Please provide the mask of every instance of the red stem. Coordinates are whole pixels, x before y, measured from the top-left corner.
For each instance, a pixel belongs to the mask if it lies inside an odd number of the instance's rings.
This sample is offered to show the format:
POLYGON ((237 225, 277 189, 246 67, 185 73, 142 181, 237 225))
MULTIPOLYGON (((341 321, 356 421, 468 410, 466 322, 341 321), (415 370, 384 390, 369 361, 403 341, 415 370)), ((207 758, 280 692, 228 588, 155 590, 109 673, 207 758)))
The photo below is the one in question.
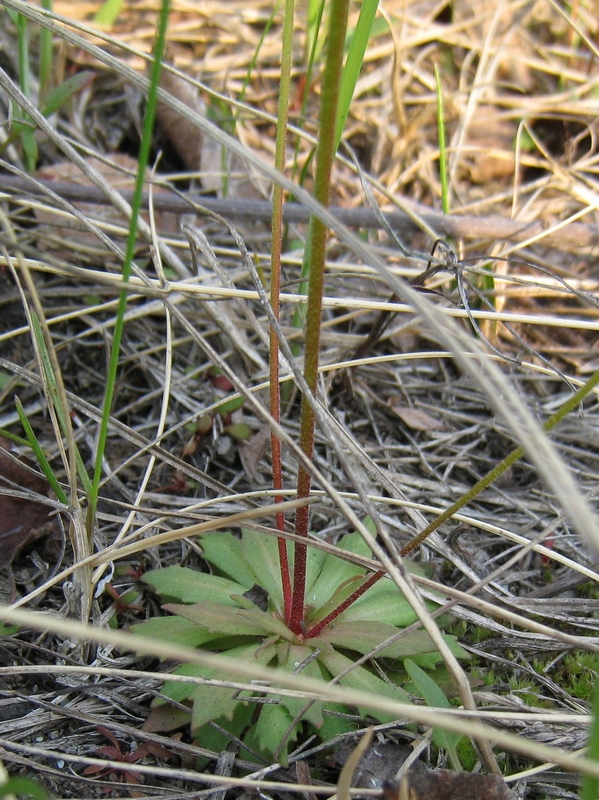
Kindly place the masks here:
POLYGON ((382 571, 378 571, 372 575, 344 601, 324 618, 305 633, 305 639, 316 637, 328 625, 338 617, 381 578, 386 574, 382 571))
MULTIPOLYGON (((307 544, 295 541, 294 548, 293 591, 290 617, 288 622, 289 628, 293 633, 299 636, 303 636, 303 630, 307 560, 307 544)), ((305 505, 297 509, 295 520, 295 534, 307 540, 309 529, 309 506, 305 505)), ((301 466, 298 474, 297 497, 308 497, 310 493, 311 475, 301 466)), ((312 455, 311 446, 308 452, 304 451, 311 459, 312 455)), ((314 423, 312 420, 312 432, 314 423)))
MULTIPOLYGON (((292 594, 288 553, 286 539, 282 538, 278 538, 278 549, 283 601, 283 609, 285 621, 289 622, 291 612, 292 600, 292 594)), ((271 443, 273 470, 273 486, 275 490, 282 490, 283 486, 281 460, 281 445, 279 439, 273 434, 271 437, 271 443)), ((278 530, 283 532, 285 529, 285 518, 284 513, 278 512, 275 516, 276 526, 278 530)), ((275 495, 275 503, 282 502, 284 498, 282 495, 275 495)), ((278 418, 273 414, 274 419, 278 418)))
MULTIPOLYGON (((282 196, 279 203, 273 201, 272 254, 272 266, 270 299, 274 315, 279 319, 280 303, 280 263, 282 239, 282 196)), ((280 423, 279 349, 278 334, 272 325, 270 331, 269 373, 270 381, 270 412, 275 422, 280 423)), ((292 605, 292 596, 290 570, 286 539, 278 538, 278 548, 283 604, 284 621, 289 622, 292 605)), ((277 491, 283 491, 283 480, 281 454, 281 442, 273 432, 271 436, 271 444, 273 479, 273 488, 277 491)), ((280 531, 285 531, 285 515, 281 512, 275 515, 276 528, 280 531)), ((280 503, 284 499, 282 494, 275 494, 275 503, 280 503)), ((275 187, 275 191, 280 187, 275 187)))
MULTIPOLYGON (((281 172, 285 171, 288 112, 291 78, 291 67, 293 48, 293 32, 294 4, 293 0, 286 0, 283 27, 282 51, 276 139, 275 166, 281 172)), ((281 261, 283 230, 283 190, 279 184, 275 182, 273 196, 271 255, 271 275, 270 298, 274 316, 279 320, 281 279, 281 261)), ((269 354, 270 376, 270 408, 273 419, 280 423, 279 346, 278 334, 273 324, 270 328, 269 354)), ((278 541, 279 564, 280 568, 284 619, 288 623, 291 616, 292 595, 289 560, 286 540, 281 537, 278 541)), ((278 438, 272 433, 271 438, 271 446, 273 470, 273 487, 276 493, 283 490, 283 480, 281 454, 281 444, 278 438)), ((282 532, 286 529, 284 513, 276 513, 275 518, 277 529, 282 532)), ((283 494, 275 494, 275 503, 283 502, 283 494)))

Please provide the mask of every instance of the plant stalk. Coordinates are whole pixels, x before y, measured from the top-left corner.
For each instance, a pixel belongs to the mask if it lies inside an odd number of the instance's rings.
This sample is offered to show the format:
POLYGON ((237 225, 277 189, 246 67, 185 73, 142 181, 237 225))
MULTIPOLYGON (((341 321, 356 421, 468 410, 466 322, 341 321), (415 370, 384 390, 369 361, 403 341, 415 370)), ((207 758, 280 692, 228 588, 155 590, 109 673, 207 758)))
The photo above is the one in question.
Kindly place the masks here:
MULTIPOLYGON (((326 207, 330 204, 332 168, 335 154, 335 131, 339 90, 341 79, 343 54, 348 14, 348 0, 331 0, 325 66, 323 76, 314 196, 317 201, 326 207)), ((314 396, 317 388, 326 249, 328 229, 319 219, 312 218, 310 246, 312 259, 308 287, 308 299, 306 316, 304 377, 311 392, 314 396)), ((289 623, 290 630, 297 635, 303 635, 306 573, 307 545, 303 543, 295 543, 292 608, 289 623)), ((304 396, 301 408, 299 445, 309 459, 313 458, 315 415, 310 405, 304 396)), ((309 511, 301 507, 296 513, 295 534, 307 540, 309 528, 309 511)), ((309 497, 311 482, 311 476, 301 465, 298 472, 297 493, 298 498, 309 497)))
MULTIPOLYGON (((279 172, 284 172, 286 151, 293 43, 294 0, 286 0, 284 13, 282 53, 276 136, 275 167, 279 172)), ((272 209, 270 304, 278 321, 280 312, 281 262, 283 231, 283 188, 275 182, 273 193, 272 209)), ((270 325, 269 358, 270 386, 270 414, 276 422, 280 424, 281 393, 279 381, 279 341, 275 327, 270 325)), ((282 536, 278 541, 278 548, 285 622, 289 622, 291 614, 292 600, 292 591, 287 542, 282 536)), ((275 434, 271 432, 271 447, 273 471, 273 489, 283 491, 283 483, 281 453, 281 442, 275 434)), ((285 515, 281 512, 275 515, 275 523, 278 530, 285 531, 285 515)), ((282 494, 275 494, 275 503, 282 503, 284 498, 282 494)))

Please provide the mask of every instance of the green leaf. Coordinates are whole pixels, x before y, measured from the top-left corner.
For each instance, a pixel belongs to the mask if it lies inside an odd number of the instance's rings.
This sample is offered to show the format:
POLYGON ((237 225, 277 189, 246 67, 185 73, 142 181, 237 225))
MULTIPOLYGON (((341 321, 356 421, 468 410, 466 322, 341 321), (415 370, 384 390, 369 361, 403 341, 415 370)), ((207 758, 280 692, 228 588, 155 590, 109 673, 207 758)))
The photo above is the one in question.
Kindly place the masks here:
MULTIPOLYGON (((438 665, 442 660, 439 651, 431 651, 433 652, 419 654, 413 653, 411 657, 414 662, 424 669, 431 669, 438 665)), ((453 654, 457 657, 463 657, 455 653, 453 654)), ((447 642, 447 637, 443 637, 447 642)))
MULTIPOLYGON (((342 686, 383 696, 402 703, 412 703, 409 695, 401 688, 383 680, 369 671, 364 667, 354 667, 354 661, 334 650, 324 651, 319 655, 318 659, 333 676, 339 675, 352 666, 352 669, 337 682, 342 686)), ((390 722, 397 718, 393 713, 374 712, 365 707, 359 709, 361 713, 372 716, 382 722, 390 722)))
POLYGON ((381 621, 401 628, 406 627, 416 621, 418 617, 397 586, 390 579, 383 577, 343 613, 343 620, 381 621))
MULTIPOLYGON (((599 681, 595 681, 595 686, 592 711, 593 713, 589 736, 588 751, 588 757, 599 763, 599 681)), ((595 800, 599 795, 599 779, 593 776, 586 775, 583 777, 580 795, 580 800, 595 800)))
POLYGON ((231 599, 230 594, 243 594, 248 587, 227 579, 176 565, 146 573, 141 579, 147 584, 165 601, 179 601, 189 603, 196 603, 207 599, 216 600, 224 605, 234 606, 235 602, 231 599))
POLYGON ((76 73, 63 82, 50 93, 46 99, 42 111, 43 116, 48 117, 60 109, 66 101, 92 81, 95 77, 95 73, 89 70, 76 73))
MULTIPOLYGON (((429 707, 446 709, 452 707, 441 689, 430 676, 410 659, 404 659, 404 666, 410 677, 416 686, 419 693, 429 707)), ((438 747, 444 749, 448 752, 454 769, 461 771, 462 767, 456 746, 461 738, 458 734, 447 732, 439 728, 433 728, 433 740, 438 747)))
POLYGON ((248 740, 249 745, 254 739, 260 751, 273 757, 275 753, 278 753, 279 762, 286 767, 289 746, 297 737, 301 728, 301 722, 295 724, 290 731, 290 726, 293 719, 288 710, 282 704, 267 704, 262 707, 259 717, 248 740))
POLYGON ((123 0, 106 0, 93 18, 94 23, 105 26, 112 27, 116 21, 121 10, 123 2, 123 0))
POLYGON ((38 148, 35 136, 35 131, 28 125, 19 126, 18 132, 25 157, 25 163, 28 171, 32 171, 36 168, 38 157, 38 148))
MULTIPOLYGON (((320 728, 323 724, 322 709, 322 702, 311 703, 304 698, 297 698, 285 696, 280 698, 281 704, 286 708, 293 719, 305 710, 304 719, 309 722, 316 728, 320 728)), ((292 645, 288 648, 286 661, 279 661, 278 666, 293 674, 299 666, 315 655, 315 648, 303 645, 292 645)), ((323 674, 316 657, 304 665, 299 674, 320 680, 326 680, 327 676, 323 674)))
POLYGON ((440 72, 437 64, 434 64, 434 71, 436 87, 437 103, 437 120, 439 151, 439 167, 441 190, 442 209, 444 214, 449 214, 449 180, 447 160, 447 151, 443 94, 440 72))
POLYGON ((343 69, 339 94, 335 132, 335 150, 339 145, 357 82, 362 66, 374 19, 378 6, 378 0, 363 0, 358 21, 352 36, 350 46, 343 69))
POLYGON ((11 636, 19 632, 21 626, 4 623, 0 623, 0 636, 11 636))
POLYGON ((229 532, 218 532, 207 534, 202 537, 201 544, 204 557, 212 566, 216 567, 219 571, 243 585, 245 591, 257 583, 257 577, 246 561, 240 539, 229 532))
POLYGON ((60 502, 67 506, 69 505, 69 499, 59 483, 40 445, 18 397, 16 395, 14 399, 16 410, 27 437, 29 443, 35 455, 39 466, 57 497, 60 502))
MULTIPOLYGON (((342 617, 325 628, 319 636, 335 646, 355 651, 364 654, 368 653, 387 639, 399 633, 400 629, 385 623, 369 622, 365 624, 360 621, 345 621, 342 617)), ((384 648, 378 655, 382 657, 399 658, 410 657, 424 653, 435 653, 438 661, 441 658, 429 634, 423 631, 411 631, 406 633, 396 642, 384 648)))
POLYGON ((12 777, 0 786, 0 798, 9 798, 18 795, 21 797, 32 797, 36 800, 50 800, 51 796, 43 786, 28 778, 20 777, 12 777))
MULTIPOLYGON (((191 721, 191 729, 194 734, 209 722, 221 717, 225 720, 231 721, 238 706, 247 704, 238 698, 238 689, 208 686, 200 686, 195 688, 191 696, 193 703, 191 721)), ((225 724, 225 728, 229 727, 225 724)))
MULTIPOLYGON (((190 682, 168 681, 163 685, 162 694, 179 704, 188 699, 198 686, 190 682)), ((188 664, 183 664, 176 668, 173 673, 175 675, 182 675, 192 677, 198 677, 207 678, 211 676, 214 671, 209 668, 198 665, 188 664)), ((160 697, 153 705, 162 705, 165 701, 160 697)))
MULTIPOLYGON (((196 686, 190 696, 193 701, 192 720, 192 730, 196 731, 209 722, 221 717, 231 720, 237 706, 246 704, 248 700, 243 698, 238 689, 208 686, 196 686)), ((247 645, 231 649, 223 654, 232 659, 258 664, 265 666, 273 659, 276 649, 274 645, 265 647, 253 645, 247 645)), ((228 675, 216 674, 215 670, 206 670, 203 676, 208 678, 213 677, 226 680, 228 675)))
MULTIPOLYGON (((236 738, 241 741, 247 739, 247 734, 243 734, 252 726, 254 716, 257 708, 255 703, 238 703, 231 720, 219 716, 213 720, 214 725, 208 724, 195 732, 195 738, 202 748, 216 752, 222 752, 230 746, 232 738, 236 738)), ((254 758, 248 751, 241 750, 239 754, 239 758, 254 758)), ((202 759, 194 761, 194 768, 198 769, 202 759)))
POLYGON ((354 732, 358 730, 359 726, 357 722, 348 718, 348 711, 347 707, 341 704, 325 703, 323 711, 323 724, 319 731, 319 737, 325 742, 331 741, 337 737, 350 732, 354 732))
POLYGON ((280 612, 282 608, 282 594, 278 548, 276 537, 246 529, 242 530, 242 546, 243 556, 250 568, 256 576, 256 583, 267 591, 269 596, 280 612))
MULTIPOLYGON (((320 577, 324 569, 326 570, 331 564, 332 557, 326 552, 315 547, 311 547, 308 540, 307 556, 305 593, 307 606, 311 605, 310 598, 312 594, 312 589, 315 583, 320 577)), ((291 566, 294 563, 293 550, 291 550, 291 566)))
POLYGON ((130 626, 133 633, 170 642, 174 644, 192 647, 198 647, 203 644, 214 640, 215 634, 182 617, 167 616, 148 619, 149 620, 130 626))
MULTIPOLYGON (((38 315, 32 311, 31 318, 32 334, 35 340, 40 362, 40 367, 44 372, 49 399, 53 404, 59 424, 64 436, 68 439, 72 434, 69 416, 69 409, 63 406, 61 393, 59 387, 43 332, 42 326, 38 315)), ((91 484, 86 468, 76 443, 75 444, 75 458, 78 474, 82 485, 88 497, 90 496, 91 484)))
MULTIPOLYGON (((307 621, 311 627, 329 615, 334 610, 340 606, 343 602, 355 592, 364 581, 364 576, 360 574, 347 579, 337 587, 329 599, 325 602, 315 607, 314 611, 307 616, 307 621)), ((309 604, 307 608, 313 608, 309 604)), ((344 611, 344 619, 346 618, 344 611)))
POLYGON ((232 438, 237 441, 247 441, 252 436, 253 430, 247 423, 239 422, 224 427, 223 432, 232 438))
POLYGON ((243 406, 245 399, 243 396, 236 396, 229 400, 225 400, 217 405, 214 409, 214 413, 224 416, 229 413, 232 413, 238 410, 243 406))
MULTIPOLYGON (((306 594, 306 603, 317 609, 324 605, 334 593, 339 586, 347 580, 355 576, 364 575, 364 569, 341 558, 326 554, 326 559, 323 560, 320 573, 310 589, 306 594)), ((339 549, 369 557, 372 553, 358 532, 354 532, 342 538, 338 544, 339 549)))
POLYGON ((195 623, 216 634, 222 634, 228 636, 268 636, 273 635, 289 639, 294 637, 285 624, 268 612, 264 612, 256 608, 248 609, 232 608, 210 600, 206 600, 193 605, 171 604, 165 604, 165 609, 195 623))
POLYGON ((231 599, 235 601, 236 606, 242 609, 252 609, 256 608, 256 604, 249 598, 244 595, 231 594, 231 599))

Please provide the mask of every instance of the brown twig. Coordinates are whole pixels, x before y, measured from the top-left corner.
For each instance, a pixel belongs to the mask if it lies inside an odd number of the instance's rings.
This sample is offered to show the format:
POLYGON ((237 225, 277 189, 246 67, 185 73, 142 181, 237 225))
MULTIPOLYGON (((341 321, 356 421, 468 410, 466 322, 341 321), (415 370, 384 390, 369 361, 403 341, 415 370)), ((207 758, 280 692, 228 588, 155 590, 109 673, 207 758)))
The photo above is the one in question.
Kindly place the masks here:
MULTIPOLYGON (((543 221, 527 222, 496 216, 481 217, 470 215, 444 215, 425 206, 410 201, 409 205, 420 218, 442 236, 450 238, 508 240, 514 242, 524 241, 542 234, 549 229, 548 223, 543 221)), ((189 195, 190 204, 182 197, 155 192, 153 200, 155 210, 189 214, 191 203, 200 205, 211 211, 232 219, 245 219, 270 221, 272 213, 271 203, 267 201, 246 200, 235 198, 222 199, 194 194, 189 195)), ((543 243, 548 246, 558 246, 562 249, 591 247, 599 245, 599 228, 595 225, 576 222, 543 236, 543 243)), ((38 183, 51 189, 64 199, 73 202, 84 202, 102 205, 108 202, 100 189, 75 184, 42 180, 38 179, 38 183)), ((372 209, 363 207, 354 209, 331 206, 330 211, 342 222, 353 227, 379 229, 381 225, 372 209)), ((43 197, 43 191, 25 178, 0 174, 0 190, 10 195, 16 191, 43 197)), ((384 213, 390 226, 400 233, 412 233, 418 230, 417 225, 409 215, 400 210, 384 213)), ((308 222, 310 211, 299 204, 287 203, 284 208, 284 221, 297 223, 308 222)), ((122 191, 122 195, 129 203, 132 192, 122 191)), ((143 193, 143 207, 148 208, 148 194, 143 193)))

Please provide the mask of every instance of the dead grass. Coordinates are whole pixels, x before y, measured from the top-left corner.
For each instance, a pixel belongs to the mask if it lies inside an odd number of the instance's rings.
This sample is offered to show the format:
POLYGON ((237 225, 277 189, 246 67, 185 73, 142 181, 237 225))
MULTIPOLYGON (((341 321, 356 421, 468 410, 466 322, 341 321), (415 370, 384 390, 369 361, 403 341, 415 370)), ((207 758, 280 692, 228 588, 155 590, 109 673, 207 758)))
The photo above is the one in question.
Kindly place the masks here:
MULTIPOLYGON (((466 289, 491 354, 537 421, 545 420, 570 393, 569 385, 578 385, 597 368, 597 167, 598 24, 591 3, 581 0, 567 13, 554 2, 452 3, 453 16, 442 3, 388 1, 383 11, 393 24, 373 38, 345 136, 383 209, 408 212, 401 235, 410 247, 426 251, 431 242, 418 218, 441 207, 433 66, 441 68, 449 143, 452 213, 478 216, 477 226, 453 239, 470 285, 483 285, 473 268, 492 267, 497 279, 488 289, 489 309, 466 289), (500 219, 537 227, 528 241, 518 231, 504 239, 500 219), (500 361, 498 354, 525 360, 520 366, 500 361)), ((112 620, 121 627, 160 611, 136 581, 142 571, 174 563, 202 565, 199 540, 183 538, 161 547, 145 547, 142 539, 209 519, 217 529, 222 518, 270 502, 268 424, 264 411, 267 351, 259 334, 266 322, 250 276, 225 226, 189 208, 187 221, 201 228, 223 273, 217 274, 205 253, 192 262, 188 240, 179 232, 180 215, 163 208, 147 215, 154 232, 142 229, 130 294, 120 376, 107 450, 98 526, 90 547, 93 583, 100 588, 91 605, 91 621, 100 628, 112 620), (238 416, 254 430, 248 444, 240 445, 217 429, 184 457, 195 423, 222 395, 208 373, 215 362, 231 370, 249 396, 238 416), (128 539, 140 542, 139 551, 112 563, 105 548, 128 539), (119 595, 134 593, 117 604, 102 587, 109 578, 119 595)), ((496 755, 518 798, 577 797, 576 776, 551 764, 583 750, 590 703, 576 670, 562 668, 569 653, 597 652, 597 552, 571 523, 570 510, 528 460, 519 463, 422 548, 419 558, 435 566, 434 581, 421 580, 421 592, 444 586, 457 631, 475 656, 468 670, 479 717, 529 743, 530 757, 496 747, 496 755)), ((340 366, 350 359, 392 292, 380 275, 341 239, 331 239, 325 308, 322 391, 330 417, 315 456, 323 498, 314 506, 313 528, 329 543, 350 524, 332 494, 335 489, 360 518, 365 512, 355 486, 360 483, 390 533, 389 547, 402 546, 440 510, 459 497, 513 448, 514 434, 495 399, 460 366, 428 324, 404 302, 380 343, 339 384, 340 366), (345 463, 334 456, 327 442, 331 433, 344 443, 345 463)), ((140 727, 161 684, 156 659, 127 655, 109 642, 81 645, 67 634, 26 628, 0 640, 0 709, 2 758, 11 773, 38 776, 56 797, 122 796, 203 797, 259 779, 265 793, 285 797, 304 783, 307 763, 317 790, 337 782, 338 766, 317 750, 297 751, 290 770, 237 762, 219 771, 217 756, 187 738, 144 733, 140 727), (97 726, 112 730, 125 752, 148 741, 168 747, 174 762, 125 765, 144 775, 143 786, 114 783, 120 768, 100 779, 83 773, 108 743, 97 726)), ((23 281, 15 252, 23 252, 48 323, 69 396, 74 439, 91 469, 127 223, 114 201, 71 205, 30 182, 13 147, 5 154, 0 173, 2 244, 0 427, 21 434, 12 398, 17 394, 61 481, 70 484, 48 413, 23 306, 9 268, 23 281), (3 182, 8 169, 22 180, 18 189, 3 182)), ((254 1, 234 10, 229 3, 173 3, 169 42, 173 65, 202 86, 169 82, 168 90, 233 134, 248 153, 272 162, 280 39, 279 18, 259 45, 273 5, 254 1)), ((89 176, 104 189, 127 189, 142 105, 139 86, 71 40, 60 48, 59 77, 85 66, 97 72, 94 81, 55 122, 56 139, 40 138, 43 180, 66 181, 81 173, 58 150, 66 140, 105 177, 89 176), (92 153, 118 169, 123 180, 88 158, 92 153)), ((222 192, 222 163, 229 173, 229 221, 238 228, 262 275, 268 276, 268 224, 238 217, 238 199, 258 202, 268 196, 269 183, 193 128, 182 144, 162 131, 155 197, 168 201, 175 183, 185 192, 222 192)), ((7 581, 3 599, 77 618, 84 602, 73 593, 72 527, 61 547, 51 540, 19 556, 14 564, 15 598, 7 581)), ((596 507, 599 411, 593 395, 581 416, 571 416, 550 437, 591 508, 596 507)), ((141 75, 155 28, 156 5, 145 2, 124 9, 108 43, 83 32, 83 37, 141 75)), ((287 174, 296 178, 311 156, 319 88, 303 85, 303 32, 298 26, 294 116, 287 174)), ((292 327, 305 223, 288 226, 282 322, 291 343, 302 338, 292 327)), ((366 237, 395 276, 414 278, 426 265, 404 258, 378 225, 366 237)), ((334 204, 349 209, 367 207, 360 181, 348 159, 336 167, 334 204)), ((451 313, 470 331, 454 282, 444 275, 427 285, 438 316, 451 313)), ((284 419, 286 487, 294 487, 297 408, 292 396, 284 419)), ((87 22, 96 5, 63 1, 54 10, 76 22, 87 22)), ((15 33, 0 9, 5 67, 15 68, 15 33)), ((389 742, 415 734, 381 725, 389 742)), ((85 510, 74 506, 70 526, 83 525, 85 510)))

